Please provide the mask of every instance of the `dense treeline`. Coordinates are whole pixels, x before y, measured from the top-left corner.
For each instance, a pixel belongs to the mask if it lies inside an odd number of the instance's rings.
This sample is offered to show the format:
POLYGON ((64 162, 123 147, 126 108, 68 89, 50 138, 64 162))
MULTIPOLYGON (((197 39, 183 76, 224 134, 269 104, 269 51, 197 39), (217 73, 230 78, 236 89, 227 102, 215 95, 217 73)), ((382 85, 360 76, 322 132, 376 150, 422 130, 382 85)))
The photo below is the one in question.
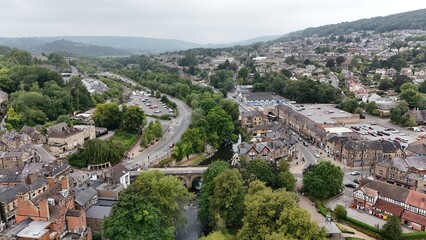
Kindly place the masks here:
POLYGON ((218 234, 218 239, 258 239, 262 240, 271 239, 325 239, 325 231, 312 221, 308 212, 298 207, 297 202, 297 197, 292 191, 295 181, 293 176, 288 171, 288 162, 281 161, 278 171, 274 171, 268 163, 256 158, 246 164, 241 164, 240 168, 231 169, 227 163, 219 160, 212 163, 204 173, 198 213, 200 219, 206 223, 209 228, 215 231, 205 239, 215 239, 210 237, 218 234), (291 181, 275 190, 270 187, 272 176, 280 176, 287 178, 286 174, 291 181), (235 236, 228 235, 227 232, 233 232, 235 236), (243 185, 249 185, 248 189, 243 185))
POLYGON ((67 115, 76 111, 84 111, 94 106, 95 102, 79 78, 75 77, 64 83, 62 76, 56 72, 40 65, 47 66, 52 66, 49 68, 64 68, 68 67, 64 57, 59 54, 49 54, 48 60, 42 61, 38 59, 32 58, 31 54, 25 51, 1 47, 0 50, 0 88, 9 94, 9 100, 8 107, 13 116, 12 119, 6 121, 8 128, 20 128, 24 125, 28 125, 33 126, 37 124, 45 124, 46 122, 55 121, 60 115, 67 115))
POLYGON ((281 73, 268 73, 262 76, 255 74, 253 82, 253 91, 257 92, 268 91, 273 92, 280 95, 284 97, 295 101, 299 103, 330 103, 337 102, 340 98, 340 94, 339 90, 327 83, 323 83, 306 78, 300 78, 299 80, 295 81, 290 80, 288 77, 281 73))

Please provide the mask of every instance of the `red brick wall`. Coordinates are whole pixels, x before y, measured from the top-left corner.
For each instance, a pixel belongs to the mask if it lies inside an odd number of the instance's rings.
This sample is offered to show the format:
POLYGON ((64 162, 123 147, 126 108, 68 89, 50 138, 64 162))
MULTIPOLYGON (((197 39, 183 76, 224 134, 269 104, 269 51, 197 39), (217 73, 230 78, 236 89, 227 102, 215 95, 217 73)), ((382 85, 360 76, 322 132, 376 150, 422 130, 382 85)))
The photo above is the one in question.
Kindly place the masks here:
MULTIPOLYGON (((39 212, 37 207, 30 201, 26 199, 25 200, 23 196, 17 196, 17 206, 16 219, 17 223, 19 223, 29 217, 39 217, 39 212)), ((42 220, 48 220, 46 219, 39 219, 42 220)))
POLYGON ((86 216, 85 211, 81 210, 80 212, 80 216, 77 217, 73 216, 66 216, 67 230, 71 232, 76 232, 79 227, 81 229, 86 227, 87 226, 86 221, 86 216))

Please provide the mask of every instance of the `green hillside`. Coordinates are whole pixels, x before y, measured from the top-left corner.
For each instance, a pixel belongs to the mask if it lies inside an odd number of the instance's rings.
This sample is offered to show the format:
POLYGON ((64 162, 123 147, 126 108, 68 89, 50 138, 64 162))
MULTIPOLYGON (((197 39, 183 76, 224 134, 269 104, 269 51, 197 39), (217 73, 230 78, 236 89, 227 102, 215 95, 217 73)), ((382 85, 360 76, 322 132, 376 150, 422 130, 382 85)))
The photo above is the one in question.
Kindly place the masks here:
POLYGON ((36 50, 44 53, 61 52, 66 55, 75 56, 95 56, 93 57, 102 56, 109 56, 126 55, 129 53, 124 50, 108 47, 98 46, 89 44, 77 43, 65 40, 57 40, 52 42, 42 45, 35 49, 36 50))
POLYGON ((383 17, 376 17, 368 19, 363 19, 355 21, 328 25, 317 27, 313 27, 287 34, 278 39, 281 40, 286 40, 290 38, 309 37, 315 35, 322 36, 339 35, 348 34, 355 31, 363 31, 386 32, 395 30, 412 29, 422 29, 426 30, 426 9, 421 9, 419 10, 396 14, 383 17))

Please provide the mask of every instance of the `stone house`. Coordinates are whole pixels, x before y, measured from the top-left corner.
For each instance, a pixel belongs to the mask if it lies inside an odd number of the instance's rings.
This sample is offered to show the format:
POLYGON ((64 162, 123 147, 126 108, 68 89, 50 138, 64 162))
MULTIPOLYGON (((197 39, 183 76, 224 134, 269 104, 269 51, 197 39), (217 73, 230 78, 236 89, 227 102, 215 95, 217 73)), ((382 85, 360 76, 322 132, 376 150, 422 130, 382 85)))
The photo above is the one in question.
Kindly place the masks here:
POLYGON ((239 155, 244 156, 249 160, 256 158, 262 159, 267 161, 271 161, 279 159, 285 157, 292 154, 293 146, 292 144, 285 140, 271 140, 273 141, 250 144, 243 142, 238 147, 239 155))
POLYGON ((34 157, 35 156, 34 152, 30 150, 31 151, 22 151, 4 152, 0 152, 0 169, 11 168, 16 168, 14 167, 23 168, 25 164, 30 162, 34 157))
POLYGON ((348 138, 341 141, 336 141, 334 144, 334 159, 344 163, 348 166, 370 166, 374 165, 376 161, 386 158, 403 157, 403 152, 399 143, 400 142, 388 141, 383 141, 377 140, 373 141, 365 140, 355 140, 348 138))
POLYGON ((413 110, 409 110, 406 114, 410 119, 415 121, 418 125, 425 124, 426 122, 426 110, 419 110, 415 108, 413 110))
POLYGON ((129 169, 122 164, 117 164, 111 169, 103 172, 103 177, 109 182, 113 184, 120 184, 125 188, 127 188, 130 183, 130 173, 129 169))
POLYGON ((409 156, 425 156, 426 154, 426 141, 425 139, 421 139, 421 140, 416 141, 409 144, 408 145, 405 150, 406 155, 409 156))
POLYGON ((39 144, 45 144, 47 141, 47 139, 45 135, 44 135, 34 127, 24 126, 20 131, 20 133, 24 133, 28 135, 31 139, 32 143, 39 144))
POLYGON ((268 123, 268 117, 263 112, 258 110, 253 110, 255 111, 243 111, 241 115, 241 121, 242 127, 247 128, 253 128, 254 126, 261 125, 268 123))
POLYGON ((23 145, 32 143, 31 142, 31 138, 27 135, 28 134, 16 132, 15 130, 10 130, 12 131, 7 131, 0 136, 0 140, 6 145, 6 148, 4 148, 8 151, 12 151, 23 145))
POLYGON ((376 178, 378 180, 385 181, 391 184, 393 184, 407 188, 415 190, 417 189, 417 183, 420 178, 417 174, 413 173, 408 163, 405 159, 397 157, 392 159, 383 159, 376 162, 372 169, 372 173, 376 178))
POLYGON ((85 142, 96 137, 95 126, 73 126, 75 127, 65 128, 65 130, 57 130, 51 131, 48 135, 48 147, 51 152, 56 155, 59 155, 67 151, 73 150, 78 146, 82 146, 85 142))
POLYGON ((16 196, 18 195, 22 195, 26 198, 29 199, 31 194, 30 192, 30 188, 25 183, 21 183, 15 186, 1 186, 0 188, 3 192, 0 195, 0 205, 1 221, 9 225, 9 223, 14 223, 17 206, 17 201, 16 196))

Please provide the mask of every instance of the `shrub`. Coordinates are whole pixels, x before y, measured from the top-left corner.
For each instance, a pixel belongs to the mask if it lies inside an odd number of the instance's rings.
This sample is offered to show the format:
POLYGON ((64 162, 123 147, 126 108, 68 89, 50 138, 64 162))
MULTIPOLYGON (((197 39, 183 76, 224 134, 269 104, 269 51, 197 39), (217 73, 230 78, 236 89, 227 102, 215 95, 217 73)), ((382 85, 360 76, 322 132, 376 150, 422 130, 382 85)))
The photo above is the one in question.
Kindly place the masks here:
POLYGON ((337 205, 334 210, 335 215, 338 220, 342 220, 346 219, 347 215, 347 211, 345 207, 342 205, 337 205))

